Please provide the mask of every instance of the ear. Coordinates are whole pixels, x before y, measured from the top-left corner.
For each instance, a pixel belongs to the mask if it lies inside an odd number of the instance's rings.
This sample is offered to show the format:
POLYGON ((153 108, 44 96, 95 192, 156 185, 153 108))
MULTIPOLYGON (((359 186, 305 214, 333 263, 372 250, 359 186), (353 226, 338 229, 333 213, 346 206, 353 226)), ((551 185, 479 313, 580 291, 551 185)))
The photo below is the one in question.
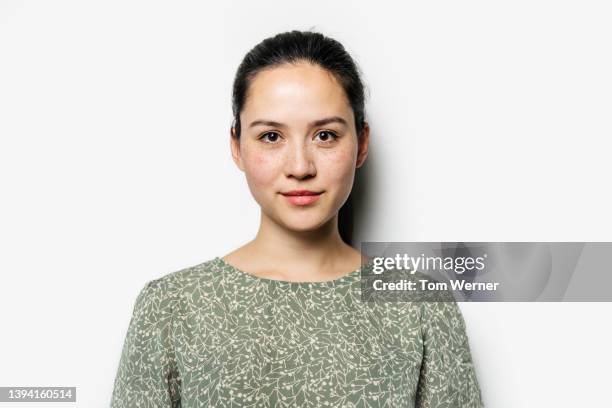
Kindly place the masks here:
POLYGON ((233 160, 241 171, 244 171, 244 167, 242 163, 240 149, 240 140, 235 137, 235 128, 231 126, 230 133, 230 146, 232 158, 233 160))
POLYGON ((366 159, 368 154, 369 144, 369 136, 370 130, 368 122, 364 122, 363 131, 362 129, 361 135, 358 136, 358 153, 357 157, 356 168, 358 168, 362 166, 366 159))

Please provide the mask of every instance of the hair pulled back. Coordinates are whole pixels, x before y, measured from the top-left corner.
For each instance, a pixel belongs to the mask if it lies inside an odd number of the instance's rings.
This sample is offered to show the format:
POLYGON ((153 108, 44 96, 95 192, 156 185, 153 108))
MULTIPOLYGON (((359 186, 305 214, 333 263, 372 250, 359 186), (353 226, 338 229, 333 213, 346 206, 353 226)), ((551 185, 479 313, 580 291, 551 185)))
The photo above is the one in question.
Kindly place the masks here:
POLYGON ((265 69, 274 67, 289 63, 308 62, 317 65, 333 74, 343 88, 354 114, 357 135, 360 136, 364 126, 365 118, 365 100, 364 89, 360 69, 341 43, 320 33, 309 31, 291 30, 265 39, 255 46, 246 54, 238 68, 233 85, 232 105, 233 117, 234 137, 240 139, 241 129, 240 116, 245 104, 250 84, 257 73, 265 69))

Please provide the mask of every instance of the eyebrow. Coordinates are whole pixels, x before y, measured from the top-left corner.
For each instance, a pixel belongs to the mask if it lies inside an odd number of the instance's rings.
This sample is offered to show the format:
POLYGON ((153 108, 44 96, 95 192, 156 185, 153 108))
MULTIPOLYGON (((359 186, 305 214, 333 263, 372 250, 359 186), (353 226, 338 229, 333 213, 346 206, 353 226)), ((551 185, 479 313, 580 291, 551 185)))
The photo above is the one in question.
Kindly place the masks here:
MULTIPOLYGON (((321 126, 331 123, 338 123, 342 124, 346 127, 348 125, 345 119, 338 116, 334 116, 326 118, 317 120, 310 123, 309 124, 310 127, 321 126)), ((286 125, 282 123, 274 121, 266 120, 254 120, 249 126, 249 128, 257 126, 270 126, 282 128, 286 127, 286 125)))

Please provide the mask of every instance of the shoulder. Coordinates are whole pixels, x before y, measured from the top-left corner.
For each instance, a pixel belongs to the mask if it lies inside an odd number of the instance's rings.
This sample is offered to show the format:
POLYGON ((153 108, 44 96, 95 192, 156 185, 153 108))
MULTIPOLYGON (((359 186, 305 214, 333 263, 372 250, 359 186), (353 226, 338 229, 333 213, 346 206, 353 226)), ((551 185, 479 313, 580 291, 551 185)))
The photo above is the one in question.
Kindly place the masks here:
POLYGON ((396 296, 399 303, 398 307, 390 306, 397 311, 397 317, 405 324, 411 322, 408 326, 412 332, 417 328, 425 337, 430 330, 454 330, 461 329, 465 324, 461 311, 453 294, 448 285, 433 285, 429 287, 422 282, 427 282, 433 284, 443 283, 443 281, 434 279, 429 275, 418 270, 408 275, 399 271, 391 271, 389 276, 395 276, 395 279, 402 279, 406 282, 414 283, 411 290, 401 291, 392 294, 391 299, 396 296))
POLYGON ((170 289, 187 285, 194 282, 207 277, 214 272, 217 258, 213 258, 203 262, 176 270, 149 281, 147 285, 154 287, 164 287, 170 289))
POLYGON ((203 262, 173 271, 154 279, 147 281, 139 292, 136 303, 142 307, 145 304, 156 306, 156 309, 161 309, 168 306, 171 302, 179 300, 187 295, 204 286, 217 271, 216 257, 203 262))
POLYGON ((421 331, 424 337, 436 335, 454 336, 457 337, 465 336, 465 321, 458 303, 448 285, 441 280, 437 280, 425 274, 421 274, 421 279, 433 284, 438 284, 442 283, 442 286, 435 286, 435 288, 423 289, 418 298, 421 331))

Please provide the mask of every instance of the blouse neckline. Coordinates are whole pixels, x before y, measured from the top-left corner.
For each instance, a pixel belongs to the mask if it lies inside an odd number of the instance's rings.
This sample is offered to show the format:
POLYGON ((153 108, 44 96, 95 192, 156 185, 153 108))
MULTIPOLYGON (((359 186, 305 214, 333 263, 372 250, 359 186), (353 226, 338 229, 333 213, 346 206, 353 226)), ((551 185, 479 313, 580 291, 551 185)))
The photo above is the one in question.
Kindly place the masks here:
POLYGON ((357 280, 360 276, 362 270, 371 265, 373 260, 370 257, 367 262, 358 268, 336 279, 324 281, 315 281, 311 282, 305 281, 290 281, 275 279, 260 277, 241 270, 235 267, 220 257, 216 255, 215 260, 219 265, 228 270, 249 280, 277 286, 298 288, 299 287, 313 287, 311 288, 333 287, 357 280))

